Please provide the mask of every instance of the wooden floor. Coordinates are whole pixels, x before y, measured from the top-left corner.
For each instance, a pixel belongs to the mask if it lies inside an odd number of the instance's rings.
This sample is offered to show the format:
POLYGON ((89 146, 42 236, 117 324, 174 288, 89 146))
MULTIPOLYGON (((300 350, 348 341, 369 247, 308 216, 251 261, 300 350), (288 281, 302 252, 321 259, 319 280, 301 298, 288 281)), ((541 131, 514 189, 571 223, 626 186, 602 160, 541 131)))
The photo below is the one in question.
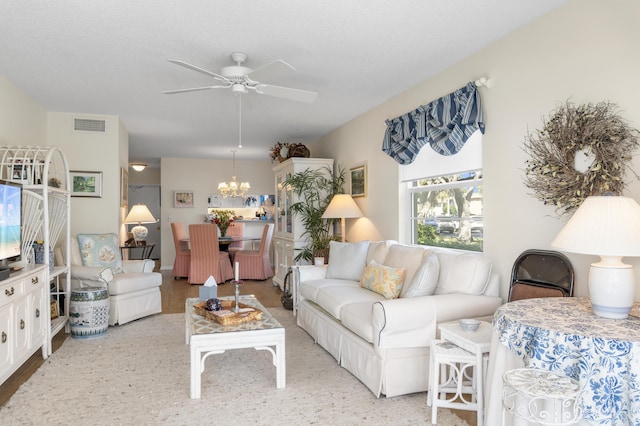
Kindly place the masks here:
MULTIPOLYGON (((162 271, 163 281, 161 288, 162 312, 166 314, 173 313, 184 313, 185 298, 198 297, 199 291, 199 285, 190 285, 186 279, 174 279, 171 275, 171 271, 162 271)), ((44 362, 40 350, 28 360, 6 381, 0 387, 0 406, 4 405, 16 391, 22 383, 26 382, 31 376, 44 362)), ((241 294, 254 294, 265 307, 281 307, 281 292, 278 286, 274 287, 271 279, 264 281, 245 281, 240 290, 241 294)), ((472 425, 476 424, 476 413, 472 411, 453 410, 457 415, 472 425)), ((229 283, 218 286, 218 296, 234 296, 235 286, 229 283)), ((57 350, 69 336, 63 330, 53 338, 53 353, 57 350)), ((428 421, 430 422, 430 408, 428 421)))

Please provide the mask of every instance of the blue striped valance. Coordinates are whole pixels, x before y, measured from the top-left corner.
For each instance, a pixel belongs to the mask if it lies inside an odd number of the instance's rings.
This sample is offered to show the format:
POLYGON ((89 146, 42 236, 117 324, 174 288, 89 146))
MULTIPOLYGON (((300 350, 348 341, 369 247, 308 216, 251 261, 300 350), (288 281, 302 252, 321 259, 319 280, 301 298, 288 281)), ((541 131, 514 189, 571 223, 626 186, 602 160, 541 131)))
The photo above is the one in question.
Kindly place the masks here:
POLYGON ((479 94, 476 85, 470 81, 466 86, 403 115, 386 121, 387 126, 381 150, 401 164, 411 164, 422 147, 428 143, 432 149, 442 155, 453 155, 460 151, 469 137, 479 128, 483 134, 485 128, 483 111, 479 94))

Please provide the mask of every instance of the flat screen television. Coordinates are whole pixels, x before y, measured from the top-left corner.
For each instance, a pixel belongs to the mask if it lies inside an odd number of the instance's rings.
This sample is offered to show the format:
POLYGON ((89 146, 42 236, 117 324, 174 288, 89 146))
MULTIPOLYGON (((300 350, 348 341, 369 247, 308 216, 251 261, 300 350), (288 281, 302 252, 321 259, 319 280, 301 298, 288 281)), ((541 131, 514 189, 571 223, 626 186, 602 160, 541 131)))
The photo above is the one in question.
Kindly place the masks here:
POLYGON ((18 183, 8 181, 0 180, 0 266, 6 266, 7 261, 15 261, 21 254, 22 230, 22 185, 18 183))

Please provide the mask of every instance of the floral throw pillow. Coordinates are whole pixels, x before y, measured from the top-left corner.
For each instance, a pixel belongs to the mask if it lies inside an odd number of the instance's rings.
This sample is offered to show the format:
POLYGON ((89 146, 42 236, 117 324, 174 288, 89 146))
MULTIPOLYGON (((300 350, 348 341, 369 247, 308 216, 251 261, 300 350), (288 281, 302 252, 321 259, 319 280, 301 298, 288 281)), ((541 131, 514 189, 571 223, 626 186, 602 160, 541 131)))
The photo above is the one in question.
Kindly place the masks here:
POLYGON ((396 298, 400 295, 404 281, 406 269, 394 268, 379 264, 373 260, 365 269, 360 280, 360 286, 375 292, 383 296, 387 299, 392 299, 396 298))
POLYGON ((83 266, 110 267, 115 274, 122 272, 122 260, 120 254, 117 236, 114 232, 110 234, 78 234, 77 236, 83 266))

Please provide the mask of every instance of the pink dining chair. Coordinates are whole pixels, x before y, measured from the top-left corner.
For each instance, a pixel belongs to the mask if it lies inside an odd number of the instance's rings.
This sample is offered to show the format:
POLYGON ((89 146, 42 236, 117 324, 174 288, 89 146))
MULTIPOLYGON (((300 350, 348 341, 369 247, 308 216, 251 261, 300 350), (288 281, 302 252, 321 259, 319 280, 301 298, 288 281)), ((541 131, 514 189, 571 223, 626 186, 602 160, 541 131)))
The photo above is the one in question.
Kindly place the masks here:
POLYGON ((189 227, 189 235, 191 251, 191 257, 189 275, 189 282, 192 284, 203 284, 212 275, 217 283, 222 283, 233 278, 234 275, 228 252, 219 251, 219 245, 216 225, 210 224, 191 224, 189 227))
MULTIPOLYGON (((244 233, 245 223, 240 223, 234 222, 227 230, 226 236, 239 237, 243 237, 244 233)), ((244 249, 244 241, 237 241, 229 244, 228 251, 233 264, 235 253, 244 249)))
POLYGON ((181 241, 187 238, 186 228, 184 223, 180 223, 172 222, 171 227, 173 236, 175 251, 175 257, 173 267, 173 275, 174 279, 182 277, 189 277, 189 272, 191 252, 186 243, 182 243, 181 241))
POLYGON ((266 224, 263 230, 260 246, 258 250, 241 250, 236 252, 234 262, 239 263, 239 279, 245 279, 266 280, 274 275, 270 259, 270 247, 274 229, 274 224, 266 224))

